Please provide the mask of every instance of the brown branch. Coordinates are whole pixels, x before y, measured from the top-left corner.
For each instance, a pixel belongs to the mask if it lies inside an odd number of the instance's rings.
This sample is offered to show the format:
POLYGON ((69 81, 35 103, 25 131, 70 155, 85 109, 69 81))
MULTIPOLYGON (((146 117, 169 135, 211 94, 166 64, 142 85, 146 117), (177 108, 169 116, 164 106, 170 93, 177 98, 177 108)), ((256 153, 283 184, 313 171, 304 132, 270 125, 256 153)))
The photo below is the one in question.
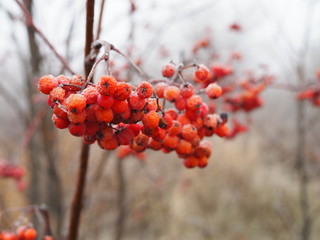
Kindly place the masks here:
POLYGON ((24 14, 25 18, 25 24, 34 30, 35 33, 39 35, 39 36, 46 44, 52 51, 59 60, 63 65, 71 74, 75 74, 73 70, 70 67, 66 60, 60 55, 52 44, 38 27, 34 24, 33 19, 28 10, 19 0, 15 0, 18 5, 24 14))
POLYGON ((116 224, 114 240, 121 240, 124 232, 125 227, 126 211, 126 206, 125 202, 126 198, 126 189, 124 173, 124 163, 122 159, 117 158, 116 160, 117 162, 116 167, 118 182, 118 212, 118 216, 116 224))
MULTIPOLYGON (((77 240, 78 236, 82 206, 85 185, 86 183, 86 177, 88 168, 89 154, 90 146, 83 142, 82 141, 82 146, 81 150, 79 170, 78 171, 78 178, 75 192, 72 203, 71 210, 69 228, 69 232, 66 240, 77 240)), ((88 60, 87 56, 89 56, 93 39, 94 10, 94 6, 95 0, 86 0, 86 38, 84 51, 85 61, 84 65, 86 78, 88 76, 93 64, 95 59, 90 59, 88 60)))
POLYGON ((103 17, 104 6, 105 4, 105 0, 101 0, 101 2, 99 16, 97 30, 95 40, 98 40, 100 37, 101 29, 101 25, 103 17))

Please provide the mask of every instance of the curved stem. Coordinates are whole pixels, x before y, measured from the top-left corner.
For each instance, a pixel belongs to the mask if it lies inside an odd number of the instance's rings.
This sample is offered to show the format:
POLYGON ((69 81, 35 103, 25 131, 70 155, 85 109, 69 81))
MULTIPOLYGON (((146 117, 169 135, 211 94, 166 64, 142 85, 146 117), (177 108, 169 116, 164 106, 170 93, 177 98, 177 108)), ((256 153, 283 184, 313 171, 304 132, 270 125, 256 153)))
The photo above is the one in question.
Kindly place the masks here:
MULTIPOLYGON (((69 226, 69 232, 66 240, 77 240, 80 222, 81 213, 82 209, 83 201, 83 196, 86 182, 86 178, 88 166, 90 145, 88 145, 82 141, 79 170, 78 171, 78 177, 77 181, 76 190, 74 194, 71 209, 70 219, 69 226)), ((87 56, 90 54, 91 44, 93 41, 93 32, 94 10, 94 0, 87 0, 86 5, 86 32, 85 55, 85 62, 84 66, 85 70, 85 75, 88 76, 91 69, 93 65, 95 58, 87 59, 87 56)))

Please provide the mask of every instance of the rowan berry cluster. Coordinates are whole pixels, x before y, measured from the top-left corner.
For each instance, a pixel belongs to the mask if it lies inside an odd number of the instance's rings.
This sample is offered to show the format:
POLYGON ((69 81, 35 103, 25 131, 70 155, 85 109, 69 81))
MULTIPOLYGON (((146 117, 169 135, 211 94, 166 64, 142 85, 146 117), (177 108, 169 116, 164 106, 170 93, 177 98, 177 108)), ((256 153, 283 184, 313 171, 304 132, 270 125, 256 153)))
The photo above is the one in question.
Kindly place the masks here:
POLYGON ((11 178, 15 180, 17 184, 17 186, 19 190, 23 190, 25 187, 25 185, 23 181, 22 182, 22 178, 25 174, 25 172, 24 168, 13 163, 11 163, 5 160, 0 160, 0 177, 5 178, 11 178))
POLYGON ((297 94, 297 99, 300 100, 309 100, 311 104, 313 104, 315 106, 320 106, 320 84, 317 85, 319 86, 309 88, 297 94))
MULTIPOLYGON (((21 226, 16 229, 17 230, 11 231, 0 231, 0 240, 35 240, 37 237, 37 231, 33 228, 31 227, 21 226)), ((42 239, 45 240, 53 240, 53 238, 49 236, 46 236, 42 239)))
MULTIPOLYGON (((56 77, 49 75, 40 78, 38 87, 41 92, 48 95, 48 105, 54 109, 52 119, 56 127, 62 129, 67 128, 72 135, 82 137, 87 144, 93 144, 96 140, 101 149, 112 150, 121 145, 126 145, 136 152, 142 152, 147 149, 161 150, 167 153, 173 151, 177 153, 179 157, 184 159, 185 166, 189 168, 198 166, 202 168, 206 166, 212 151, 210 142, 202 141, 204 137, 216 134, 221 137, 227 136, 229 130, 226 124, 227 120, 227 114, 219 115, 211 111, 200 95, 202 93, 206 93, 207 97, 211 99, 219 98, 222 93, 221 87, 215 83, 207 84, 207 87, 200 91, 194 89, 193 85, 183 80, 181 84, 175 82, 182 70, 173 64, 166 64, 162 70, 162 75, 168 79, 158 82, 154 87, 149 81, 142 81, 136 87, 125 82, 117 81, 112 75, 101 76, 96 84, 88 83, 86 79, 79 75, 68 77, 61 75, 56 77), (166 102, 175 107, 166 110, 163 106, 166 102)), ((194 77, 195 81, 205 83, 210 77, 210 71, 205 65, 195 65, 194 77)))
MULTIPOLYGON (((224 99, 225 104, 227 109, 233 112, 236 112, 242 110, 246 112, 249 112, 262 106, 263 102, 260 96, 260 93, 270 84, 271 78, 267 77, 263 80, 263 81, 257 84, 253 83, 249 81, 242 82, 240 88, 241 86, 242 91, 240 93, 232 95, 233 96, 225 96, 224 99)), ((232 88, 225 88, 224 91, 227 92, 232 90, 232 88)))

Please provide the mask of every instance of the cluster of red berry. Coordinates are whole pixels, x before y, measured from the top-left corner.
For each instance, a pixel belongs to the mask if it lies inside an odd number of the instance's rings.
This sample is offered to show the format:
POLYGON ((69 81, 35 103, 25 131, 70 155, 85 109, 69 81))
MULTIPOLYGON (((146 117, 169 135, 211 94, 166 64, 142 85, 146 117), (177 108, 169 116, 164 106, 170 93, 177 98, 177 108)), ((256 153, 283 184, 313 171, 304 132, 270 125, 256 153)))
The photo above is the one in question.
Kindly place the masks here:
POLYGON ((25 172, 24 168, 13 163, 11 163, 5 160, 0 160, 0 177, 6 178, 10 178, 14 179, 17 183, 17 186, 19 190, 24 190, 25 186, 24 182, 22 180, 23 175, 24 177, 25 172))
MULTIPOLYGON (((56 127, 61 129, 68 128, 70 133, 75 136, 81 136, 88 145, 96 141, 101 148, 111 151, 121 145, 127 145, 136 152, 142 152, 148 148, 155 150, 162 150, 166 152, 176 151, 179 157, 183 158, 186 167, 205 167, 212 150, 211 143, 201 140, 206 136, 212 136, 214 133, 221 137, 227 136, 229 131, 227 124, 227 114, 218 115, 212 112, 199 94, 203 92, 211 99, 217 99, 222 93, 222 88, 215 83, 209 83, 205 89, 197 94, 192 84, 184 81, 180 84, 169 80, 177 73, 177 66, 172 64, 166 64, 162 71, 163 76, 170 79, 166 81, 158 83, 154 86, 145 80, 136 86, 123 82, 117 81, 113 76, 101 76, 96 85, 87 82, 81 75, 75 75, 70 78, 63 76, 54 77, 50 75, 42 77, 39 81, 39 90, 43 93, 48 95, 48 103, 53 109, 52 119, 56 127), (164 109, 165 102, 170 102, 176 109, 164 109)), ((196 65, 194 73, 194 77, 197 82, 206 82, 210 76, 210 72, 205 65, 196 65)))
MULTIPOLYGON (((227 109, 233 112, 236 112, 242 110, 246 112, 249 112, 262 106, 263 102, 260 96, 260 94, 266 87, 266 86, 270 84, 271 78, 266 77, 262 82, 256 84, 249 81, 242 82, 240 88, 241 86, 242 91, 237 94, 229 96, 225 96, 224 99, 225 104, 227 109)), ((229 91, 231 90, 226 88, 225 91, 229 91)))
POLYGON ((309 88, 297 94, 297 99, 302 100, 308 100, 315 106, 320 106, 320 83, 319 86, 315 87, 309 88))
MULTIPOLYGON (((0 231, 0 240, 35 240, 37 237, 37 231, 33 228, 32 227, 20 226, 14 231, 0 231)), ((46 236, 42 239, 45 240, 52 240, 54 239, 50 236, 46 236)))

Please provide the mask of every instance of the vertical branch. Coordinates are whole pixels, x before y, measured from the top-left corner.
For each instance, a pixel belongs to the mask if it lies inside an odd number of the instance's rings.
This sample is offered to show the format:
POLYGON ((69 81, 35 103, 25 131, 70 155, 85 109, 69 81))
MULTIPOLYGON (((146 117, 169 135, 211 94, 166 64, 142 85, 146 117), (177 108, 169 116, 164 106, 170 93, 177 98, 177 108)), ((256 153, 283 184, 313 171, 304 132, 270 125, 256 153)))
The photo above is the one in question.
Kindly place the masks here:
POLYGON ((118 217, 115 230, 115 234, 114 239, 117 240, 123 239, 122 238, 124 232, 125 224, 126 206, 125 202, 126 196, 126 190, 124 174, 123 161, 122 159, 116 159, 117 163, 116 168, 117 168, 118 188, 118 202, 117 200, 118 206, 118 217))
MULTIPOLYGON (((297 104, 297 124, 296 128, 297 132, 296 161, 297 165, 297 170, 299 177, 299 198, 302 217, 301 236, 301 240, 309 240, 311 235, 312 223, 310 213, 309 199, 308 192, 308 182, 307 165, 305 153, 306 149, 306 139, 305 116, 305 106, 304 102, 298 101, 297 104)), ((298 65, 297 70, 298 77, 300 82, 304 82, 304 75, 302 65, 298 65)))
MULTIPOLYGON (((83 142, 82 143, 79 168, 78 172, 78 176, 75 194, 74 194, 71 208, 69 228, 69 232, 66 240, 78 240, 78 233, 79 229, 82 206, 84 189, 85 189, 87 171, 88 165, 90 145, 88 145, 83 142)), ((91 43, 93 42, 93 34, 94 12, 94 6, 95 0, 86 0, 86 32, 85 36, 86 36, 84 53, 85 57, 84 64, 86 78, 88 76, 94 62, 94 60, 87 57, 89 55, 91 47, 91 43)))

